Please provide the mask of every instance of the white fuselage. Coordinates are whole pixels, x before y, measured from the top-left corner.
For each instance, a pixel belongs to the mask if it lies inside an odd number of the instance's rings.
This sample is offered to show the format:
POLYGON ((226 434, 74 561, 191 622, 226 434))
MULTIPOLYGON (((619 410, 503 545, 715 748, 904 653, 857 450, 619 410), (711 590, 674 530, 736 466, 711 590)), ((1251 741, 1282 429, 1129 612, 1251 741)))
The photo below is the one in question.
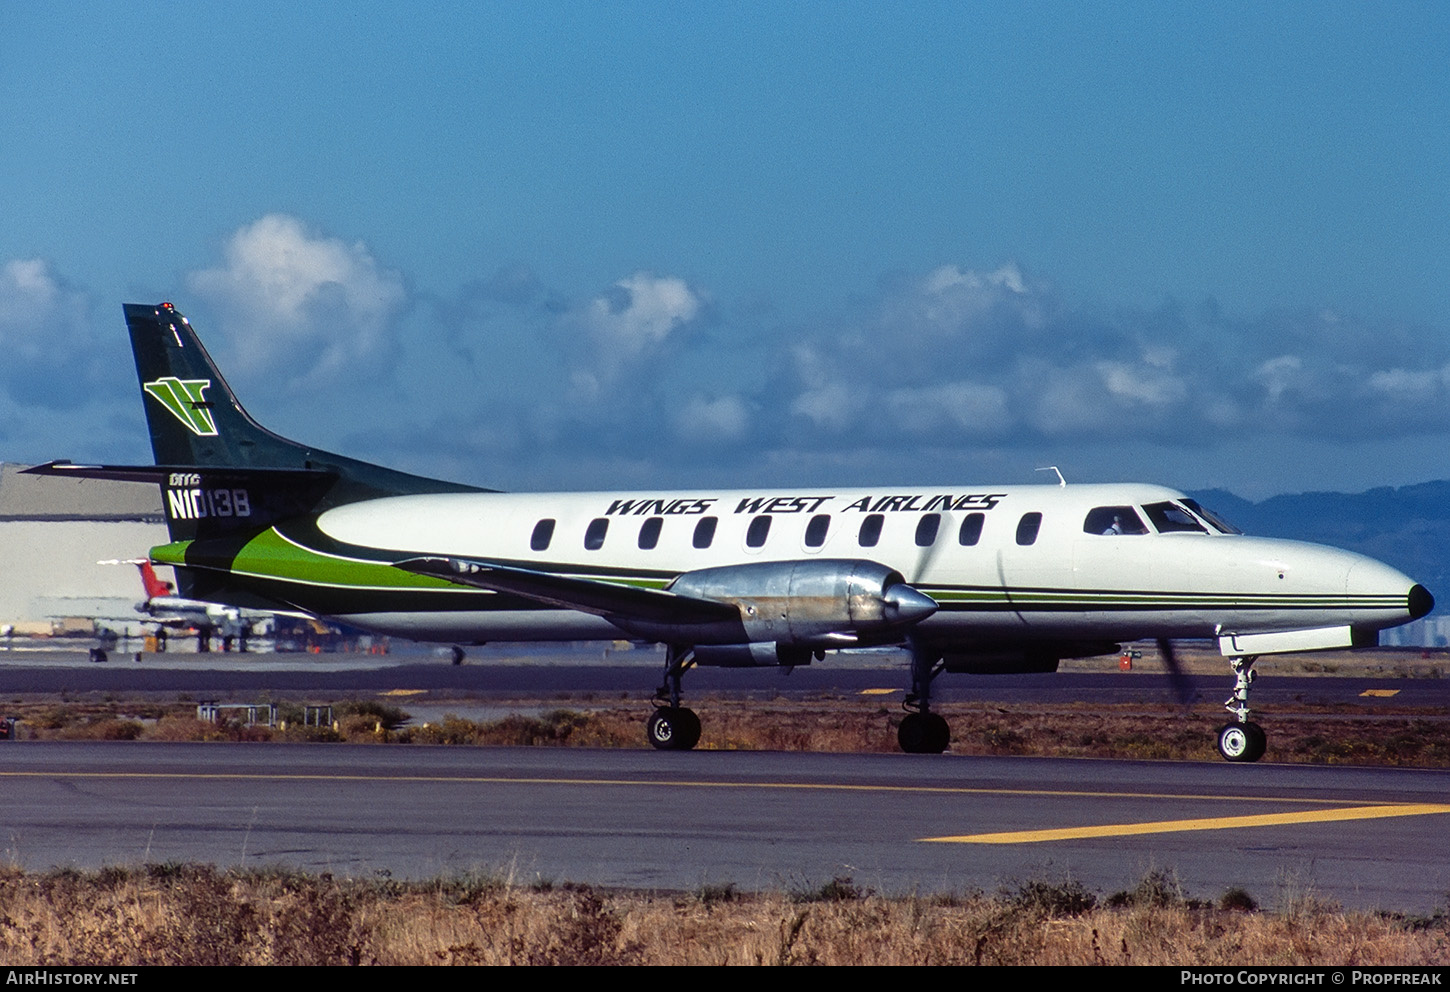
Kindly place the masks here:
MULTIPOLYGON (((679 575, 704 568, 812 558, 873 561, 899 571, 909 584, 938 601, 942 609, 921 623, 922 633, 951 640, 1086 638, 1207 637, 1328 628, 1374 631, 1413 619, 1413 580, 1365 556, 1323 546, 1233 534, 1171 488, 1124 484, 659 493, 439 494, 374 499, 328 510, 317 521, 322 533, 337 541, 366 548, 484 560, 599 580, 663 586, 679 575)), ((433 614, 372 614, 340 618, 389 633, 444 640, 609 638, 621 636, 619 628, 600 617, 568 610, 512 610, 433 614)))

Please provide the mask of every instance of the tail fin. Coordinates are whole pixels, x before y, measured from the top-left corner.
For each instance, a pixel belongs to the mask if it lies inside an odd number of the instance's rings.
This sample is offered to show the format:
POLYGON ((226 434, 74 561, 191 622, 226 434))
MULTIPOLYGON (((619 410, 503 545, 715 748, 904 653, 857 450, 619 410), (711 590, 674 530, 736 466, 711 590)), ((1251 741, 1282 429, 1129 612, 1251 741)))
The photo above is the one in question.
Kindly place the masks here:
POLYGON ((285 469, 327 473, 337 477, 326 498, 329 506, 377 496, 478 490, 472 487, 411 475, 341 456, 286 439, 262 427, 243 408, 188 321, 171 303, 155 305, 126 304, 124 308, 157 465, 204 469, 285 469))
POLYGON ((240 404, 186 318, 169 303, 154 305, 124 305, 156 463, 152 466, 77 465, 59 461, 25 470, 31 474, 154 482, 160 485, 171 541, 213 538, 244 539, 282 520, 365 499, 405 494, 483 491, 473 487, 411 475, 307 446, 272 433, 257 423, 240 404))
POLYGON ((174 595, 171 585, 159 579, 150 561, 145 559, 137 560, 137 566, 140 573, 147 600, 174 595))

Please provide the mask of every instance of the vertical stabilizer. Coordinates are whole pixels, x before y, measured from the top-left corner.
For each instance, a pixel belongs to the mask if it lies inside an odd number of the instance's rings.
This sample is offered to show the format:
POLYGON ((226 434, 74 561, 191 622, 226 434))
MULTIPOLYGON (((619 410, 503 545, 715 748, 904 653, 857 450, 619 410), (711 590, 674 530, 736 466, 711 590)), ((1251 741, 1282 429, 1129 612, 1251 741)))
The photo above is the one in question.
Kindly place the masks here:
POLYGON ((171 303, 124 305, 156 465, 218 470, 286 469, 328 473, 336 478, 319 508, 378 496, 479 490, 473 487, 415 476, 317 449, 279 436, 258 424, 243 408, 188 321, 171 303))

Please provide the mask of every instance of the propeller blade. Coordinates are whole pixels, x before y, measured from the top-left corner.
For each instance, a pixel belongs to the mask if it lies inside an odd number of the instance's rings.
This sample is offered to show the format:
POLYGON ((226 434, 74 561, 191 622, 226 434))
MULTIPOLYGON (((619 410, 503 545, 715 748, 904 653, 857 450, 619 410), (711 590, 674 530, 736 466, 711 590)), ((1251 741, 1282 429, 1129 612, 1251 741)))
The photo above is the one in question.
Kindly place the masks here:
POLYGON ((1156 643, 1166 667, 1171 685, 1181 705, 1186 707, 1191 703, 1192 690, 1189 682, 1177 658, 1172 640, 1167 638, 1159 638, 1156 643))

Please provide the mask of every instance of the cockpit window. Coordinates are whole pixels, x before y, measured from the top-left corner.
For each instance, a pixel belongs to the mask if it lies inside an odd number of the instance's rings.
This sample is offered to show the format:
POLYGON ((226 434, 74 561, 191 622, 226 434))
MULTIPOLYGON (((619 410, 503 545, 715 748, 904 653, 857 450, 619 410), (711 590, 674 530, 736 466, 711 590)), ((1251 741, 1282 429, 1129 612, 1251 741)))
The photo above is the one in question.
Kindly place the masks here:
POLYGON ((1243 534, 1242 530, 1226 520, 1215 512, 1200 505, 1197 501, 1190 498, 1182 498, 1181 503, 1222 533, 1229 534, 1243 534))
POLYGON ((1139 535, 1149 533, 1138 514, 1131 506, 1106 506, 1092 509, 1086 516, 1083 528, 1085 533, 1100 535, 1139 535))
POLYGON ((1206 529, 1189 511, 1174 503, 1167 501, 1143 506, 1143 508, 1159 533, 1187 532, 1207 533, 1206 529))

